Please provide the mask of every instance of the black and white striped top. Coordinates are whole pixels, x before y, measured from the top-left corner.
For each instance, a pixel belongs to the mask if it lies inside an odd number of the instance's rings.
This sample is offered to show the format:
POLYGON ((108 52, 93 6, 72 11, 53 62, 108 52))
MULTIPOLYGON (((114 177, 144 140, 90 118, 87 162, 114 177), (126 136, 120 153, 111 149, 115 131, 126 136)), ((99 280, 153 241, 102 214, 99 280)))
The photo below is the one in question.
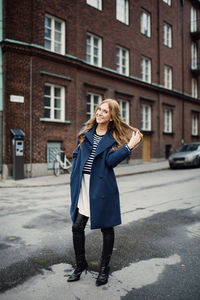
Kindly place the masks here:
POLYGON ((91 172, 93 162, 96 150, 99 143, 103 136, 97 135, 99 134, 94 133, 93 143, 93 147, 90 155, 87 161, 86 161, 85 165, 83 169, 83 173, 85 173, 90 174, 91 172))

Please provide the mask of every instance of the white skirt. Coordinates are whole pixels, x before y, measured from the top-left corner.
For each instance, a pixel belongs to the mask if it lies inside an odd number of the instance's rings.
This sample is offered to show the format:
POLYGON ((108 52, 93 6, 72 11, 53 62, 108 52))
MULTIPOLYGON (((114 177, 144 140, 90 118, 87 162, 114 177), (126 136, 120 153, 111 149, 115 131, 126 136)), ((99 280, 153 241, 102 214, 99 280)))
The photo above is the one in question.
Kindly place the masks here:
POLYGON ((84 173, 82 177, 82 181, 81 186, 79 197, 78 204, 79 213, 85 216, 90 217, 90 199, 89 195, 90 179, 90 174, 86 174, 84 173))

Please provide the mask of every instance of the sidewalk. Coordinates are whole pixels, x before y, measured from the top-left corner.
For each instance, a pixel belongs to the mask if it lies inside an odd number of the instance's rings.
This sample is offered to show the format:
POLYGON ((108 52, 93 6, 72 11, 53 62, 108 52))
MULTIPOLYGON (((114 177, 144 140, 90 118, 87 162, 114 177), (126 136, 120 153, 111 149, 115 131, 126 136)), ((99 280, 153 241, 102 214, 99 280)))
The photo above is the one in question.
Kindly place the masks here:
MULTIPOLYGON (((6 179, 8 180, 0 180, 0 188, 17 187, 30 187, 43 186, 62 185, 69 184, 70 180, 70 174, 62 174, 58 177, 54 176, 56 175, 38 177, 32 178, 27 178, 20 180, 6 179)), ((141 162, 137 164, 133 161, 129 161, 129 163, 127 164, 121 164, 114 169, 117 177, 132 175, 138 174, 158 171, 168 169, 169 167, 168 162, 167 160, 163 160, 161 161, 141 162)))

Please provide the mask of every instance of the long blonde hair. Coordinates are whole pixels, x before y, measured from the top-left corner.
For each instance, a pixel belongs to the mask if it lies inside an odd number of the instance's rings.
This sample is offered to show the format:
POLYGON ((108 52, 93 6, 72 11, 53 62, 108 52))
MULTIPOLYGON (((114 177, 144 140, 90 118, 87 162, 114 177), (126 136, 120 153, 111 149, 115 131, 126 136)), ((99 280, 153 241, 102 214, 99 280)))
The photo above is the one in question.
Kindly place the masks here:
POLYGON ((119 105, 117 101, 113 99, 105 99, 96 107, 95 112, 92 118, 86 122, 84 129, 79 132, 78 134, 78 138, 80 142, 80 146, 84 141, 85 137, 84 133, 89 131, 90 130, 97 124, 96 121, 96 112, 101 105, 105 103, 107 103, 109 107, 111 115, 112 121, 109 122, 108 128, 110 131, 114 139, 116 140, 118 149, 122 147, 123 145, 128 143, 131 137, 132 133, 132 131, 137 131, 139 130, 135 128, 131 126, 130 126, 125 122, 123 120, 120 113, 120 109, 119 105))

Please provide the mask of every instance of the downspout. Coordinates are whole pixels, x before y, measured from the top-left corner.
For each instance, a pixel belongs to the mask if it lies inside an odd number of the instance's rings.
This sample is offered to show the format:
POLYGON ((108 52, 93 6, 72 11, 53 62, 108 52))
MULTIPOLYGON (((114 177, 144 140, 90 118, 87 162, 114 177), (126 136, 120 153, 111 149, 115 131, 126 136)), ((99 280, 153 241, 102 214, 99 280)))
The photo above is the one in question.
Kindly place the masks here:
POLYGON ((2 172, 2 166, 3 140, 3 56, 1 44, 3 39, 3 0, 0 0, 0 175, 2 172))
POLYGON ((30 167, 28 171, 29 171, 28 177, 32 177, 32 56, 31 54, 30 61, 30 100, 29 98, 30 104, 30 113, 29 111, 30 115, 30 121, 29 128, 30 132, 29 133, 30 139, 29 160, 30 167))
MULTIPOLYGON (((184 79, 185 81, 184 70, 184 27, 183 16, 183 12, 184 0, 180 0, 180 9, 181 27, 181 40, 182 56, 181 54, 182 60, 182 92, 184 95, 185 88, 184 79)), ((185 137, 184 130, 185 132, 184 119, 184 109, 185 111, 184 98, 182 101, 182 134, 181 143, 182 145, 185 141, 185 137)))
MULTIPOLYGON (((30 116, 29 129, 29 135, 30 143, 29 148, 30 146, 29 153, 29 168, 28 177, 32 177, 32 145, 33 147, 32 140, 32 125, 33 119, 32 121, 33 116, 32 107, 32 96, 33 78, 33 70, 32 72, 33 66, 32 52, 31 50, 30 63, 30 80, 29 87, 30 85, 29 98, 29 112, 30 116)), ((30 31, 31 37, 30 35, 31 44, 33 41, 32 37, 33 29, 33 1, 31 0, 30 11, 30 31)))
MULTIPOLYGON (((157 0, 157 45, 158 43, 157 50, 157 84, 160 85, 160 0, 157 0)), ((157 113, 157 117, 158 135, 158 140, 159 146, 158 144, 159 153, 159 157, 161 157, 161 134, 160 129, 161 131, 160 120, 161 119, 160 116, 161 113, 160 108, 160 91, 158 91, 158 103, 157 107, 158 107, 157 113)))

